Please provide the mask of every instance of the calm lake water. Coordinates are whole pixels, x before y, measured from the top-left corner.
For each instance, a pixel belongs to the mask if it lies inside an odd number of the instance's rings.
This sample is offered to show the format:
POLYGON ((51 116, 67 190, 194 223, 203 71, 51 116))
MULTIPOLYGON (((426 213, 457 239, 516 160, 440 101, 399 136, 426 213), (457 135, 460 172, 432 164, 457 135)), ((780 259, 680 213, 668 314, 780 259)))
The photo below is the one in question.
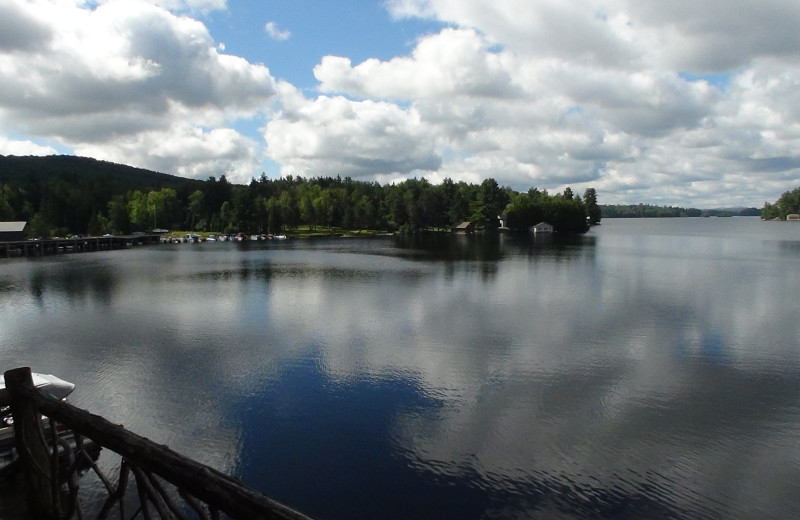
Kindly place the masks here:
MULTIPOLYGON (((800 507, 800 223, 761 222, 757 217, 704 219, 606 220, 586 235, 566 240, 525 236, 295 240, 248 244, 216 243, 153 246, 131 250, 0 261, 0 368, 27 366, 77 383, 71 402, 224 471, 318 519, 669 518, 792 518, 800 507)), ((116 460, 104 452, 100 463, 112 467, 116 460)))

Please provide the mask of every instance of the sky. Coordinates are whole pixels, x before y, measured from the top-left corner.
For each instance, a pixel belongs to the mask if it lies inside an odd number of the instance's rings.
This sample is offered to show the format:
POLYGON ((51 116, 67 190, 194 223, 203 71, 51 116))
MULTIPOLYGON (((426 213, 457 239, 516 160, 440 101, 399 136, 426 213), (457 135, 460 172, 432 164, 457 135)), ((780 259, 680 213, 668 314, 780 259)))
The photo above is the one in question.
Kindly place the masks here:
POLYGON ((761 205, 800 185, 800 4, 797 0, 437 0, 271 0, 0 0, 0 155, 75 154, 198 179, 222 176, 241 184, 262 176, 339 176, 385 184, 411 178, 479 183, 489 177, 520 192, 534 187, 558 193, 569 185, 576 194, 595 187, 600 204, 642 203, 707 208, 761 205))

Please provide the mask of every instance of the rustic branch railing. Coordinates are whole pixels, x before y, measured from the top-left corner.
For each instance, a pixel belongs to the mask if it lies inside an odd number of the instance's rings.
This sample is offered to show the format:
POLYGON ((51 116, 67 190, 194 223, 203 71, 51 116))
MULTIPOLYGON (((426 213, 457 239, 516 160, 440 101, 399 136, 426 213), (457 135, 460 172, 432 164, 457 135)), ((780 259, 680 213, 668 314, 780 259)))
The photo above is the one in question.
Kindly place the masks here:
POLYGON ((123 427, 35 389, 29 367, 5 371, 5 384, 11 399, 17 449, 25 480, 29 513, 32 517, 50 520, 84 517, 78 497, 77 467, 89 467, 98 475, 109 495, 97 518, 104 519, 117 504, 121 520, 127 520, 124 500, 131 472, 137 489, 138 508, 130 518, 136 518, 140 513, 145 520, 154 519, 154 514, 163 519, 219 519, 221 513, 231 518, 242 519, 310 520, 310 518, 244 485, 231 477, 127 430, 123 427), (122 457, 116 486, 103 473, 89 454, 83 442, 83 436, 122 457), (59 440, 54 421, 60 422, 75 433, 75 448, 59 440), (40 418, 44 414, 51 422, 51 442, 47 442, 42 432, 40 418), (164 483, 169 483, 177 490, 172 494, 165 489, 164 483), (175 499, 176 494, 186 502, 182 509, 175 499))

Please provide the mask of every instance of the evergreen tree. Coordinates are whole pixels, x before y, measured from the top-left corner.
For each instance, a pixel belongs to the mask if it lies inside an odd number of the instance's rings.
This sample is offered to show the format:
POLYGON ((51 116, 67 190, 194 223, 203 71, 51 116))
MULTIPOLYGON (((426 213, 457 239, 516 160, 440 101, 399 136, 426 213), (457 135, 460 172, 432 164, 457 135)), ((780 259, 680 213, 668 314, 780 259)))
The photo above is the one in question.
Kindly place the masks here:
POLYGON ((597 203, 597 196, 595 188, 587 188, 585 191, 583 200, 589 220, 590 225, 596 225, 600 223, 601 219, 601 210, 597 203))

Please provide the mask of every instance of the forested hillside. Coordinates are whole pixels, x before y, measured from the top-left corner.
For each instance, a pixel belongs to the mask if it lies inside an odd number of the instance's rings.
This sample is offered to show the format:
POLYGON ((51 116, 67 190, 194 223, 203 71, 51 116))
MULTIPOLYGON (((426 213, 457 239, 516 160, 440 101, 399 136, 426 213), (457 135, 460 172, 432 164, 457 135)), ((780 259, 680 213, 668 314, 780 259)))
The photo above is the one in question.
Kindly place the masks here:
POLYGON ((724 217, 735 216, 759 216, 762 212, 756 208, 705 209, 689 208, 643 204, 632 204, 628 205, 601 205, 600 207, 603 218, 661 218, 684 217, 705 217, 720 216, 724 217))
POLYGON ((499 185, 490 177, 477 186, 447 179, 442 184, 433 185, 424 179, 413 179, 385 186, 374 183, 329 177, 309 179, 298 177, 271 179, 263 175, 248 185, 233 185, 223 176, 197 181, 85 158, 62 156, 38 157, 0 157, 0 220, 27 220, 29 236, 61 236, 72 233, 97 235, 107 233, 122 234, 159 228, 201 231, 258 233, 290 231, 299 227, 414 232, 449 229, 451 225, 468 220, 484 230, 498 229, 502 218, 511 230, 525 231, 539 221, 548 221, 560 232, 584 232, 601 220, 595 189, 587 189, 583 199, 568 188, 556 196, 533 188, 523 194, 499 185))
POLYGON ((203 182, 195 180, 90 158, 63 155, 53 156, 0 156, 0 184, 21 185, 36 183, 44 183, 60 180, 75 185, 81 185, 106 189, 117 193, 131 190, 169 187, 178 190, 196 187, 203 182))

